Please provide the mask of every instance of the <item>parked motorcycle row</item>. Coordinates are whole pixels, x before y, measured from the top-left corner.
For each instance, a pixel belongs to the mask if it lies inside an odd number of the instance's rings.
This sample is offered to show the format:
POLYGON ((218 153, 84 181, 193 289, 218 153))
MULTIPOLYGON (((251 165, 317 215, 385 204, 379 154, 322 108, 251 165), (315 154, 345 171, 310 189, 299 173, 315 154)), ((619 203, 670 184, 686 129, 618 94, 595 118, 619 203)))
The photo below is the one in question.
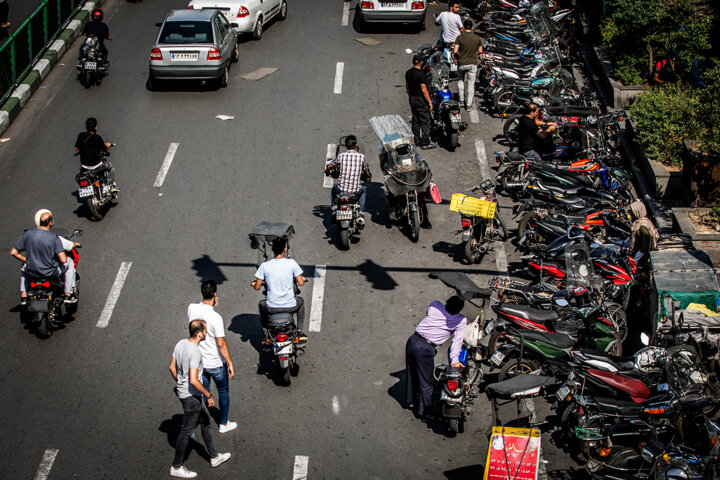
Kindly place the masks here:
POLYGON ((494 186, 489 180, 472 189, 484 192, 480 199, 455 193, 450 208, 461 215, 466 260, 471 264, 482 258, 494 239, 513 238, 495 212, 495 190, 513 199, 518 228, 513 239, 522 254, 523 267, 537 280, 528 283, 497 276, 489 280, 487 289, 467 290, 467 282, 436 275, 466 298, 482 298, 494 314, 486 321, 481 314, 468 328, 461 357, 464 369, 438 365, 434 376, 441 386, 442 413, 452 434, 462 431, 462 423, 470 417, 483 380, 482 364, 503 381, 529 374, 553 379, 542 390, 555 409, 566 449, 585 463, 585 470, 595 479, 719 478, 718 445, 720 425, 715 422, 720 398, 720 385, 710 372, 717 348, 690 335, 681 327, 651 339, 642 333, 644 347, 630 356, 622 356, 629 330, 638 328, 627 320, 632 299, 642 298, 644 274, 629 251, 632 221, 629 206, 636 198, 628 173, 619 167, 618 130, 625 112, 602 113, 593 94, 579 91, 568 66, 571 54, 558 47, 568 12, 553 10, 553 3, 542 1, 533 5, 502 0, 483 0, 476 9, 486 33, 485 76, 479 79, 486 104, 507 118, 503 134, 510 148, 517 146, 517 116, 506 115, 531 102, 540 104, 544 119, 561 125, 540 162, 511 151, 495 153, 498 171, 494 186))

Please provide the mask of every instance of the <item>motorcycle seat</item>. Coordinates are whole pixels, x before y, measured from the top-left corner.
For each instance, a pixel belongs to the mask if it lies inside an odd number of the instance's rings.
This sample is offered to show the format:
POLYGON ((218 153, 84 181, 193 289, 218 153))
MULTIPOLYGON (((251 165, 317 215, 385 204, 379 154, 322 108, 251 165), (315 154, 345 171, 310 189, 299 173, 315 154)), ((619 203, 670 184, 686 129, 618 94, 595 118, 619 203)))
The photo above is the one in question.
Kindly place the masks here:
POLYGON ((549 344, 562 349, 566 349, 574 347, 575 341, 568 335, 561 333, 550 333, 531 330, 524 331, 521 332, 524 339, 532 341, 538 341, 549 344))
POLYGON ((620 371, 627 371, 634 370, 635 366, 633 357, 617 357, 611 356, 600 350, 586 349, 580 349, 579 351, 585 358, 606 362, 611 364, 620 371))
POLYGON ((336 197, 336 203, 358 203, 359 194, 351 192, 340 192, 336 197))
POLYGON ((504 303, 498 306, 498 310, 510 315, 514 315, 527 320, 535 321, 545 323, 543 322, 553 321, 558 319, 558 314, 553 310, 538 309, 527 305, 504 303))
POLYGON ((523 155, 518 152, 514 151, 509 151, 511 152, 507 152, 507 156, 510 160, 514 161, 518 161, 518 162, 527 160, 523 155))
POLYGON ((559 185, 554 183, 542 182, 538 180, 537 183, 540 187, 549 191, 562 194, 568 196, 576 196, 582 187, 572 187, 568 188, 562 185, 559 185))
POLYGON ((557 203, 568 205, 584 205, 583 199, 579 197, 574 195, 564 196, 559 196, 553 193, 553 200, 557 203))
POLYGON ((650 397, 650 390, 643 382, 637 379, 631 378, 605 371, 593 369, 588 369, 588 374, 630 395, 633 401, 640 403, 650 397))
POLYGON ((268 317, 268 322, 274 326, 274 327, 278 327, 292 322, 292 313, 271 313, 268 317))

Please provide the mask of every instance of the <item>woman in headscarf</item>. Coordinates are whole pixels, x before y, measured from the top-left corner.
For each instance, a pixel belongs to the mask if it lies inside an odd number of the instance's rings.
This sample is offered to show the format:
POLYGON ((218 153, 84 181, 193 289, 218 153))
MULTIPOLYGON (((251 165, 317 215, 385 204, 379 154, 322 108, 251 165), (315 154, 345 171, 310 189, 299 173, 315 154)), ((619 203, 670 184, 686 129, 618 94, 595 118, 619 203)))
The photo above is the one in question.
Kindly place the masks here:
POLYGON ((635 219, 632 225, 632 229, 630 247, 631 253, 640 268, 647 269, 649 266, 649 252, 656 248, 659 235, 654 225, 647 217, 647 212, 644 204, 641 200, 637 200, 630 205, 631 211, 635 219))

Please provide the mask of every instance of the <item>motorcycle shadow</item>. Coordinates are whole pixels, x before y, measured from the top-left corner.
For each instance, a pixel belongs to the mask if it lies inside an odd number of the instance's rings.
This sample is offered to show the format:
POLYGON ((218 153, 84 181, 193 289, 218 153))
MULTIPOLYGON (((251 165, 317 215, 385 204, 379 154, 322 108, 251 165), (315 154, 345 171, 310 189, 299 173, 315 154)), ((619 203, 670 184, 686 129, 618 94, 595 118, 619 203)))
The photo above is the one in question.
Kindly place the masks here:
MULTIPOLYGON (((78 207, 72 212, 80 218, 86 219, 92 222, 99 222, 102 220, 98 220, 93 217, 84 199, 79 198, 77 190, 73 191, 73 196, 77 199, 78 207)), ((105 207, 104 216, 106 216, 111 210, 118 205, 114 201, 110 201, 105 207)))
MULTIPOLYGON (((47 340, 38 335, 36 327, 34 327, 33 322, 34 314, 27 311, 25 307, 23 307, 18 304, 9 310, 10 313, 19 313, 20 321, 26 331, 42 340, 47 340)), ((59 325, 53 327, 53 332, 64 330, 68 324, 74 321, 75 319, 74 315, 67 314, 59 325)))
POLYGON ((462 242, 458 244, 451 243, 444 241, 440 241, 432 245, 433 251, 446 254, 449 257, 456 263, 467 264, 465 260, 464 247, 462 242))
POLYGON ((484 477, 485 466, 482 464, 475 464, 477 465, 472 465, 461 467, 443 472, 444 477, 450 480, 476 480, 484 477))
POLYGON ((281 381, 274 361, 274 357, 271 352, 265 351, 262 345, 263 335, 259 314, 241 314, 233 317, 227 331, 239 334, 241 342, 249 342, 258 353, 257 374, 263 375, 272 380, 278 386, 285 386, 281 381))

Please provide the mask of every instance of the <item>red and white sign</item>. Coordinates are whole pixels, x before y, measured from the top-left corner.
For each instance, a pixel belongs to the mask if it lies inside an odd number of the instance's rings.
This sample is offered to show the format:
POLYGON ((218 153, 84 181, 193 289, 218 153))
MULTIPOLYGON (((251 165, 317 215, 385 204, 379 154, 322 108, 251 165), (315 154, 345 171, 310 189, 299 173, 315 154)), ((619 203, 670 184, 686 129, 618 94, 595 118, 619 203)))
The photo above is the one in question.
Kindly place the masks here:
POLYGON ((540 430, 534 429, 499 427, 493 427, 484 473, 483 480, 537 480, 539 462, 540 458, 540 430))

